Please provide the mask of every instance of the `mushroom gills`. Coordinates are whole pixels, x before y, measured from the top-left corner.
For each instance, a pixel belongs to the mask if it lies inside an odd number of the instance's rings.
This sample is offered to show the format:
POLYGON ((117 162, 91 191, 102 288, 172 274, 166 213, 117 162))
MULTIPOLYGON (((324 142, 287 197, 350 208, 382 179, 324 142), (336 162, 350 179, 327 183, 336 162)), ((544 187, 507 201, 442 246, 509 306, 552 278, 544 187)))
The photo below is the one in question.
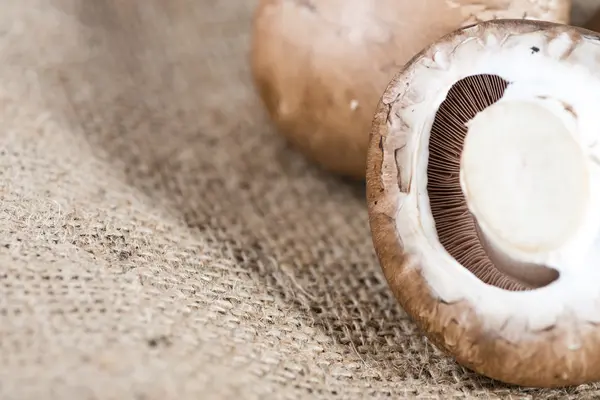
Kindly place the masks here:
POLYGON ((510 83, 498 75, 481 74, 466 77, 454 83, 438 109, 430 132, 427 183, 429 202, 439 241, 451 256, 485 283, 511 291, 529 290, 546 286, 559 278, 558 268, 553 268, 544 263, 547 254, 559 254, 568 243, 574 241, 584 221, 590 197, 589 181, 585 153, 563 122, 543 100, 504 96, 510 83))

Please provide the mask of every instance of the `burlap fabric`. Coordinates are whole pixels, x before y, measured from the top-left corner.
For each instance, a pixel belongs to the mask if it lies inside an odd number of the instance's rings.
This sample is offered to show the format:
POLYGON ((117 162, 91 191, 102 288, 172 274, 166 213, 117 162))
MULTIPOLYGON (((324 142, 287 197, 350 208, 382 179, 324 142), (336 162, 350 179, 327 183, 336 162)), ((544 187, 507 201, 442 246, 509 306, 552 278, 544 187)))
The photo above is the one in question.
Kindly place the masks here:
POLYGON ((590 398, 600 395, 600 385, 591 385, 559 391, 514 389, 467 372, 429 344, 398 306, 382 278, 369 235, 363 187, 335 178, 309 164, 274 132, 250 83, 247 58, 252 0, 143 0, 3 0, 0 4, 0 216, 0 400, 51 399, 188 399, 537 398, 590 398))

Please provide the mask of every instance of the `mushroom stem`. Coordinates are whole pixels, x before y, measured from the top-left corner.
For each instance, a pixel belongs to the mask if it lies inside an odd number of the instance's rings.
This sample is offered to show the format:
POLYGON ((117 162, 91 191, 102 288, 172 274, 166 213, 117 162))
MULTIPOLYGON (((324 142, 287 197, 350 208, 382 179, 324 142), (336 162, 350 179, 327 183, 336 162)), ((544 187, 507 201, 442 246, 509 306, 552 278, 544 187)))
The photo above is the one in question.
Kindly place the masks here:
POLYGON ((590 197, 589 176, 586 158, 582 148, 560 118, 549 109, 539 102, 519 100, 500 100, 477 114, 467 125, 468 129, 461 158, 460 182, 467 204, 477 223, 482 243, 498 268, 507 274, 535 285, 555 279, 556 271, 543 267, 575 237, 584 223, 590 197))

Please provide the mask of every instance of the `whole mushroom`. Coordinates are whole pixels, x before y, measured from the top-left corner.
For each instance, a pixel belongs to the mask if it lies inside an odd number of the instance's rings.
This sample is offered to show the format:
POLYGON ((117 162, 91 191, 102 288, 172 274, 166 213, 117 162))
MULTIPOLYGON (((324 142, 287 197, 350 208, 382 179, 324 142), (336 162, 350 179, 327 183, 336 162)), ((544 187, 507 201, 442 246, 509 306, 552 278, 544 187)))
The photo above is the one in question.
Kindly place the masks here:
POLYGON ((588 30, 549 22, 521 20, 494 20, 457 30, 431 43, 394 76, 381 98, 374 117, 368 150, 367 183, 368 210, 374 246, 386 280, 401 305, 431 340, 465 366, 481 374, 512 384, 542 387, 573 385, 600 380, 600 63, 600 34, 588 30))
POLYGON ((279 131, 298 149, 310 159, 332 172, 361 180, 365 177, 366 155, 370 125, 378 99, 395 72, 415 54, 431 42, 456 29, 484 20, 500 18, 520 18, 539 19, 564 23, 569 22, 571 0, 266 0, 260 0, 253 21, 251 59, 252 72, 259 94, 279 131))

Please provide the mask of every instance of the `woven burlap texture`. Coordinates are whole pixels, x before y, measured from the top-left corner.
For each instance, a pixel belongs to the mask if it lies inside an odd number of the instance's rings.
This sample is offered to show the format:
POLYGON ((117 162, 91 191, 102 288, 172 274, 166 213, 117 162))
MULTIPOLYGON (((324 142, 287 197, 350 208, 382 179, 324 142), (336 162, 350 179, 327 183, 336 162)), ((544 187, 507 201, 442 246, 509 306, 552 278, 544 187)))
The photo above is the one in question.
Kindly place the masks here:
POLYGON ((345 182, 312 166, 278 135, 269 122, 250 81, 248 63, 250 20, 255 0, 146 0, 138 2, 117 0, 3 0, 0 15, 0 189, 0 398, 4 400, 49 399, 192 399, 535 398, 589 398, 600 395, 600 386, 588 385, 566 390, 519 390, 479 377, 455 364, 429 344, 393 299, 373 254, 362 185, 345 182))

